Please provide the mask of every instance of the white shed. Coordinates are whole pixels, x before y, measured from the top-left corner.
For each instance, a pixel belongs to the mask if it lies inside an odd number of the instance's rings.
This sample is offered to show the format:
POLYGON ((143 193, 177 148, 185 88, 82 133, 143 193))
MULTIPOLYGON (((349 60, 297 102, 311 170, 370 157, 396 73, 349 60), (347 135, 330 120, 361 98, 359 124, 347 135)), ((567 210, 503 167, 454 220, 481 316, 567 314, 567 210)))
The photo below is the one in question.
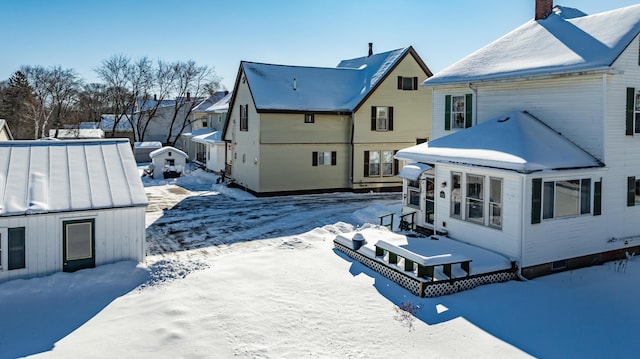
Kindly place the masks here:
POLYGON ((35 141, 14 141, 0 142, 0 282, 11 279, 41 276, 60 271, 69 272, 123 260, 141 261, 145 254, 145 213, 147 200, 128 140, 124 139, 103 140, 35 141))
POLYGON ((169 173, 180 175, 184 174, 184 169, 188 156, 185 152, 170 146, 165 146, 150 153, 153 169, 153 178, 156 179, 161 178, 169 173))

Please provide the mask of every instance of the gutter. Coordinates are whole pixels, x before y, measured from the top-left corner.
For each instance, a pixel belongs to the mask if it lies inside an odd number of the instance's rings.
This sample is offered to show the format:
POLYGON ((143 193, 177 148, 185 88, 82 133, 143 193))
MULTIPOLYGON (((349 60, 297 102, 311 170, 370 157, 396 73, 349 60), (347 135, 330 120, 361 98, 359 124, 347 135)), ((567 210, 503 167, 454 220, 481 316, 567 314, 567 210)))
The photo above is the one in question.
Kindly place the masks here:
POLYGON ((422 86, 426 87, 449 86, 458 86, 470 83, 470 79, 476 84, 480 83, 484 84, 493 83, 504 83, 522 81, 536 80, 553 79, 589 75, 602 74, 615 75, 625 73, 620 70, 615 70, 609 66, 603 66, 587 70, 581 71, 577 70, 573 71, 565 71, 548 73, 536 75, 519 75, 499 77, 492 78, 488 77, 469 78, 458 80, 437 82, 438 79, 431 83, 429 78, 423 82, 422 86))

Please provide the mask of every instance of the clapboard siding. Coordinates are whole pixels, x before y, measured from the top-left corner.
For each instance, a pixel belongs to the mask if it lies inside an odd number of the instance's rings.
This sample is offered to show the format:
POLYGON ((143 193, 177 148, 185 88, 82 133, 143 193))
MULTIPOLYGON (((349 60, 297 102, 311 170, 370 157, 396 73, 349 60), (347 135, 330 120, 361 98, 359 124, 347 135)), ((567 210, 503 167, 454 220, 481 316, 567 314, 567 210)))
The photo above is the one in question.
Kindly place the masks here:
MULTIPOLYGON (((447 230, 450 237, 498 252, 512 258, 518 258, 520 250, 520 237, 521 219, 519 214, 522 213, 521 202, 522 190, 522 176, 511 171, 494 171, 480 168, 460 167, 445 165, 437 165, 436 174, 436 192, 445 191, 445 199, 436 194, 436 221, 437 228, 447 230), (462 172, 464 178, 468 174, 486 176, 484 188, 488 188, 488 177, 502 178, 503 182, 503 222, 502 229, 497 229, 450 217, 451 189, 451 171, 462 172), (447 187, 443 190, 440 184, 447 182, 447 187)), ((485 196, 485 201, 488 201, 488 196, 485 196)), ((466 181, 463 177, 463 186, 466 181)))
POLYGON ((0 282, 7 280, 19 278, 29 278, 47 275, 56 272, 62 271, 63 243, 63 221, 69 220, 95 218, 95 253, 96 265, 106 264, 124 260, 141 261, 145 254, 145 242, 144 225, 145 207, 129 207, 112 209, 46 214, 0 217, 0 229, 19 227, 25 227, 25 246, 26 268, 8 271, 6 265, 0 271, 0 282))

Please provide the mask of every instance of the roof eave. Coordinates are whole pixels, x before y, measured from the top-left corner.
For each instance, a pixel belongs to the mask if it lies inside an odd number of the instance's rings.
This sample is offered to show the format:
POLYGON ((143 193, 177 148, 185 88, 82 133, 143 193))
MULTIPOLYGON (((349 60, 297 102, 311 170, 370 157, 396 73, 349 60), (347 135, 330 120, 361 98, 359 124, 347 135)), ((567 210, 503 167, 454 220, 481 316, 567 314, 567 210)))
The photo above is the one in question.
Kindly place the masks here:
POLYGON ((616 70, 610 66, 602 66, 600 67, 584 70, 573 70, 553 72, 541 74, 517 75, 510 75, 491 77, 471 77, 458 80, 444 81, 441 82, 436 79, 431 83, 429 78, 420 85, 424 87, 453 87, 462 85, 466 85, 471 83, 476 84, 487 84, 498 83, 517 82, 563 78, 580 76, 601 74, 616 75, 623 73, 621 70, 616 70))

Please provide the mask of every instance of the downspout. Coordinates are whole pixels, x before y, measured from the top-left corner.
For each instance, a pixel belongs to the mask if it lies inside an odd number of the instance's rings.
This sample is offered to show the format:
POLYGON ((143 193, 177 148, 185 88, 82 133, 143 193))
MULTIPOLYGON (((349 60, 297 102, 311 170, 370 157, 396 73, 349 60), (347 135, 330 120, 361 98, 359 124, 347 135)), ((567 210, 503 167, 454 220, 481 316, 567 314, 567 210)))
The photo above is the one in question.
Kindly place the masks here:
POLYGON ((351 112, 350 119, 351 119, 350 138, 350 149, 351 153, 350 158, 350 183, 352 187, 351 189, 353 190, 354 180, 354 155, 355 151, 354 147, 355 117, 355 112, 351 112))
POLYGON ((607 74, 603 72, 602 77, 602 120, 601 122, 603 127, 602 130, 603 137, 602 138, 602 156, 601 161, 603 164, 607 162, 605 160, 606 158, 606 151, 605 140, 607 137, 607 126, 606 124, 608 107, 607 98, 607 74))
POLYGON ((527 175, 521 175, 522 181, 522 199, 521 222, 520 229, 521 227, 520 244, 520 256, 518 265, 518 269, 516 273, 519 279, 523 281, 528 281, 522 274, 522 268, 524 260, 524 254, 525 230, 525 226, 527 222, 524 208, 525 209, 527 201, 526 202, 526 197, 527 190, 526 192, 527 175))
POLYGON ((473 93, 473 97, 472 101, 473 105, 473 126, 476 126, 478 123, 478 96, 477 87, 473 86, 472 83, 468 83, 468 87, 473 93))

